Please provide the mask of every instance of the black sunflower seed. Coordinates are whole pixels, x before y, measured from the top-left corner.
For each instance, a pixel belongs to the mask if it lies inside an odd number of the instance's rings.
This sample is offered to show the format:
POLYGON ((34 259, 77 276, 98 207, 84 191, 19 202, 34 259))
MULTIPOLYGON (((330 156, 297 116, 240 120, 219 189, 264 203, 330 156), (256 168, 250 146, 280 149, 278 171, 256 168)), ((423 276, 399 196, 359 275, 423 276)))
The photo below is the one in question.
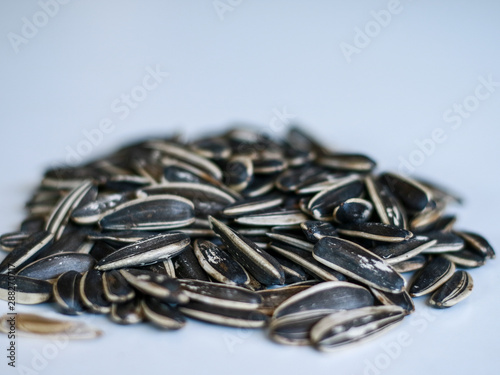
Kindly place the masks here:
POLYGON ((437 243, 437 240, 432 240, 424 236, 416 236, 407 240, 397 243, 386 244, 380 245, 370 249, 370 251, 383 259, 388 263, 393 265, 412 258, 429 248, 433 246, 437 243))
POLYGON ((179 307, 180 311, 187 316, 195 319, 215 324, 234 327, 247 328, 259 328, 265 326, 269 318, 264 314, 256 310, 241 310, 229 308, 214 306, 210 304, 206 304, 199 302, 189 302, 191 303, 179 307))
POLYGON ((401 307, 407 314, 411 314, 415 311, 415 307, 412 299, 410 295, 405 291, 398 293, 389 293, 372 288, 370 288, 372 293, 382 304, 387 305, 393 305, 401 307))
POLYGON ((52 286, 49 282, 25 277, 5 274, 0 274, 0 300, 9 301, 9 296, 12 295, 12 289, 15 285, 15 302, 21 304, 39 304, 50 300, 52 296, 52 286))
POLYGON ((222 213, 227 216, 239 216, 247 214, 259 212, 259 211, 271 208, 276 207, 283 203, 284 197, 280 195, 275 194, 267 196, 261 196, 253 198, 248 198, 244 200, 230 204, 226 205, 222 213))
POLYGON ((212 228, 225 244, 229 253, 249 272, 261 283, 266 285, 283 284, 285 280, 283 269, 279 263, 271 256, 256 245, 251 241, 240 235, 229 227, 213 217, 209 217, 212 228))
POLYGON ((240 310, 254 310, 258 308, 262 301, 262 297, 254 292, 237 286, 228 285, 210 282, 186 279, 180 279, 180 284, 185 293, 191 301, 201 302, 211 306, 224 308, 224 307, 237 309, 240 310))
POLYGON ((104 230, 162 230, 187 226, 195 221, 193 202, 181 197, 172 195, 159 195, 133 200, 117 206, 109 213, 100 219, 99 224, 104 230))
POLYGON ((362 223, 368 221, 370 218, 373 210, 373 206, 370 202, 360 198, 353 198, 345 201, 335 208, 333 212, 333 216, 335 221, 342 224, 355 223, 362 223))
POLYGON ((236 223, 247 225, 264 226, 284 226, 295 225, 307 220, 308 218, 305 214, 300 211, 296 210, 272 210, 274 211, 259 214, 240 216, 234 219, 236 223))
POLYGON ((115 304, 121 304, 128 301, 133 300, 136 294, 134 290, 123 276, 118 270, 113 270, 104 272, 102 277, 103 281, 103 289, 104 295, 107 300, 115 304))
POLYGON ((141 305, 144 316, 152 323, 162 329, 175 330, 183 328, 187 322, 184 317, 178 310, 178 309, 155 298, 149 297, 145 297, 142 301, 141 305))
POLYGON ((278 318, 287 315, 309 310, 349 310, 374 305, 374 299, 371 293, 365 288, 347 282, 337 281, 331 281, 318 284, 298 293, 287 299, 274 310, 273 318, 278 318))
POLYGON ((455 265, 447 259, 442 257, 436 257, 428 262, 416 275, 410 287, 409 292, 412 297, 418 297, 433 292, 446 282, 453 274, 455 270, 455 265))
POLYGON ((372 287, 385 291, 394 293, 401 292, 405 287, 405 279, 381 258, 362 247, 352 242, 338 238, 326 237, 314 245, 313 256, 317 261, 360 282, 372 287))
POLYGON ((403 203, 407 208, 417 211, 421 211, 429 204, 432 199, 432 194, 430 190, 415 180, 407 177, 390 173, 384 173, 381 177, 382 179, 391 190, 403 203))
POLYGON ((97 270, 90 270, 83 274, 79 283, 79 292, 82 303, 91 313, 106 314, 110 312, 111 306, 110 302, 105 297, 103 289, 103 280, 102 273, 97 270))
POLYGON ((71 315, 77 315, 83 313, 84 311, 80 297, 79 287, 81 278, 81 274, 75 271, 69 271, 59 276, 53 286, 53 295, 59 311, 64 314, 71 315))
POLYGON ((262 290, 257 292, 262 298, 262 302, 260 306, 259 305, 259 310, 267 315, 272 316, 277 307, 283 303, 283 302, 296 294, 305 290, 318 283, 316 280, 311 283, 295 285, 290 285, 279 288, 270 289, 262 290))
POLYGON ((176 277, 186 279, 195 279, 205 281, 210 281, 208 276, 199 263, 194 253, 192 246, 188 246, 183 252, 176 256, 171 259, 173 263, 176 277))
POLYGON ((491 259, 495 259, 495 252, 492 247, 486 239, 480 235, 476 233, 464 231, 456 231, 454 233, 461 237, 469 247, 473 251, 474 251, 491 259))
POLYGON ((469 296, 473 288, 473 280, 470 274, 465 271, 458 271, 453 274, 453 276, 449 279, 438 289, 430 296, 429 302, 431 305, 439 308, 444 308, 451 307, 469 296))
POLYGON ((338 153, 334 154, 332 153, 327 155, 321 156, 317 159, 317 163, 322 166, 336 170, 348 171, 365 172, 369 172, 375 168, 376 164, 374 161, 365 155, 357 154, 342 154, 338 153))
POLYGON ((133 269, 125 269, 119 271, 129 284, 142 293, 149 296, 159 299, 164 302, 173 303, 187 303, 189 298, 181 287, 179 280, 168 277, 164 275, 145 270, 133 269))
POLYGON ((125 325, 136 324, 142 322, 143 318, 143 311, 142 302, 140 298, 136 298, 126 302, 118 303, 112 303, 111 310, 109 316, 112 321, 119 324, 125 325))
POLYGON ((346 236, 363 238, 376 241, 387 242, 401 242, 409 239, 414 235, 410 231, 386 224, 374 222, 370 222, 368 223, 359 223, 345 224, 337 229, 339 233, 346 236))
POLYGON ((200 264, 207 274, 209 274, 213 279, 222 283, 234 285, 247 285, 250 281, 249 276, 245 269, 222 249, 211 242, 207 240, 196 240, 193 247, 194 253, 200 264))
POLYGON ((318 349, 322 351, 331 351, 336 349, 342 345, 358 342, 382 331, 401 321, 407 313, 400 306, 372 306, 349 311, 342 311, 336 312, 327 316, 322 319, 312 327, 310 335, 312 344, 318 349))
POLYGON ((80 273, 83 273, 93 268, 95 264, 95 260, 91 255, 75 253, 61 253, 56 255, 45 257, 28 264, 20 269, 17 274, 21 276, 44 280, 50 280, 59 277, 60 275, 69 271, 76 271, 80 273))
POLYGON ((335 227, 331 223, 318 221, 305 221, 300 224, 300 226, 308 240, 314 243, 318 241, 322 238, 327 236, 336 237, 338 234, 335 227))
POLYGON ((392 265, 395 270, 400 273, 403 273, 415 271, 420 269, 423 268, 427 261, 427 259, 425 255, 420 254, 418 255, 412 257, 412 258, 399 262, 392 265))
POLYGON ((96 268, 103 271, 108 270, 149 264, 168 259, 182 252, 190 243, 190 238, 183 234, 174 232, 172 233, 156 235, 134 243, 120 249, 102 258, 97 264, 96 268))
POLYGON ((7 255, 0 264, 0 274, 7 272, 8 268, 15 268, 17 269, 27 264, 38 256, 39 253, 41 252, 51 244, 54 238, 54 234, 46 230, 39 232, 37 232, 31 235, 18 246, 11 251, 7 255))
POLYGON ((389 188, 382 184, 376 179, 370 175, 365 178, 365 186, 376 211, 382 223, 389 225, 391 225, 405 229, 408 227, 406 213, 402 205, 389 189, 389 188))

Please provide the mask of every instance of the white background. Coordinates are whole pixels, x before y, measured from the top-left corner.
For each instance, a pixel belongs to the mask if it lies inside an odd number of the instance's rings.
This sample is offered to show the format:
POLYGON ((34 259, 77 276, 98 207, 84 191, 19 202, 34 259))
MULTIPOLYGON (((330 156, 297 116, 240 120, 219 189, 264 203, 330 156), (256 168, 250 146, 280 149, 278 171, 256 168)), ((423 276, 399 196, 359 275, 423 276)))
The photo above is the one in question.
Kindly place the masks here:
MULTIPOLYGON (((454 189, 466 199, 457 226, 483 233, 495 247, 499 248, 498 214, 500 87, 493 87, 487 98, 473 102, 481 77, 500 83, 500 7, 497 1, 401 1, 389 20, 377 28, 374 13, 388 8, 388 1, 223 1, 227 12, 219 15, 212 1, 71 1, 44 17, 37 1, 3 1, 0 6, 0 115, 1 137, 0 232, 14 231, 23 217, 23 204, 47 167, 67 161, 70 150, 85 150, 86 134, 108 118, 113 129, 94 144, 82 160, 100 155, 137 136, 183 131, 189 135, 220 129, 236 121, 257 125, 268 132, 286 125, 276 120, 276 112, 286 112, 329 145, 339 149, 365 152, 379 162, 379 170, 398 169, 401 158, 417 160, 415 174, 435 180, 454 189), (142 83, 149 67, 158 67, 169 75, 126 116, 112 111, 113 103, 142 83), (439 128, 447 139, 418 161, 418 143, 429 137, 439 128), (442 116, 465 99, 470 110, 456 128, 442 116), (362 47, 355 35, 367 28, 373 35, 362 47), (356 45, 360 48, 347 59, 340 46, 356 45), (36 30, 27 31, 26 22, 37 22, 36 30)), ((54 351, 54 343, 19 337, 16 370, 7 367, 5 336, 0 337, 0 374, 79 374, 102 373, 106 370, 123 374, 277 374, 447 374, 497 374, 500 363, 499 324, 500 279, 497 260, 471 272, 476 288, 468 300, 447 311, 434 310, 417 300, 417 313, 386 335, 374 341, 327 356, 311 349, 281 346, 270 342, 262 331, 248 332, 190 321, 185 329, 174 333, 156 331, 149 326, 123 327, 110 324, 103 316, 79 318, 106 331, 98 341, 70 343, 54 351), (399 334, 407 335, 408 347, 397 344, 399 334), (387 346, 393 348, 393 358, 389 358, 387 346)), ((19 306, 17 311, 35 311, 58 317, 48 306, 19 306)))

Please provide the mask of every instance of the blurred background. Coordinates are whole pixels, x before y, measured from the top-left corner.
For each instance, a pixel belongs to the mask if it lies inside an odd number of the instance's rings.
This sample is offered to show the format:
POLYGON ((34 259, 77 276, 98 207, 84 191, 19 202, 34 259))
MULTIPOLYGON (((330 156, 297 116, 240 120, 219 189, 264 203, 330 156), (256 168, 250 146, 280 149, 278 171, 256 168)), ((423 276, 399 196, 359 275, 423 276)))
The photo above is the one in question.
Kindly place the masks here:
MULTIPOLYGON (((459 217, 458 226, 482 232, 495 245, 500 245, 496 217, 499 206, 498 183, 500 104, 500 2, 442 1, 437 3, 429 0, 333 1, 265 1, 225 0, 182 1, 96 1, 44 0, 36 1, 4 1, 0 3, 0 121, 1 131, 0 166, 3 175, 0 187, 1 232, 14 230, 23 216, 22 207, 46 167, 75 163, 95 158, 136 137, 183 132, 189 140, 199 134, 225 129, 230 124, 250 124, 269 134, 279 135, 291 124, 300 124, 326 145, 342 150, 364 152, 379 162, 379 170, 396 170, 435 180, 464 196, 466 205, 459 217)), ((499 292, 492 266, 482 285, 484 308, 490 303, 490 293, 499 292)), ((473 354, 488 366, 498 359, 498 344, 490 346, 477 343, 487 352, 473 354)), ((482 336, 499 325, 488 318, 481 324, 482 336)), ((383 373, 398 373, 403 360, 383 373)), ((326 371, 329 365, 323 359, 317 372, 326 371)), ((470 369, 464 360, 456 366, 470 369)))

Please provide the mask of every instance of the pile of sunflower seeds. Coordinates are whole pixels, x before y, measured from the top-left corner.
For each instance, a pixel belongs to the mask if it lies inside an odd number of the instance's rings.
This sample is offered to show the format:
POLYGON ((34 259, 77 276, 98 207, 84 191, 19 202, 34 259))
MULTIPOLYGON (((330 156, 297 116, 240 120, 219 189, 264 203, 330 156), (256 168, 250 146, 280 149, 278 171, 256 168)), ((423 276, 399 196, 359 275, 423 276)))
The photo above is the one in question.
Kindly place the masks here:
POLYGON ((276 140, 251 130, 237 128, 220 135, 185 143, 178 137, 145 140, 125 147, 108 156, 81 166, 49 169, 27 205, 28 215, 17 232, 4 234, 0 239, 1 248, 8 253, 0 264, 0 299, 9 300, 8 283, 15 277, 17 302, 27 304, 50 302, 64 314, 94 313, 107 315, 118 324, 131 324, 148 321, 164 329, 180 329, 186 324, 186 317, 226 326, 252 328, 267 327, 270 337, 276 342, 294 345, 311 345, 325 352, 364 339, 393 326, 415 310, 412 298, 427 295, 429 304, 440 309, 452 306, 472 293, 473 281, 466 269, 481 266, 496 255, 488 242, 479 234, 453 229, 456 217, 445 212, 449 204, 461 203, 459 198, 435 184, 391 173, 374 173, 376 163, 366 155, 331 152, 298 128, 290 128, 284 139, 276 140), (414 272, 408 285, 402 274, 414 272))

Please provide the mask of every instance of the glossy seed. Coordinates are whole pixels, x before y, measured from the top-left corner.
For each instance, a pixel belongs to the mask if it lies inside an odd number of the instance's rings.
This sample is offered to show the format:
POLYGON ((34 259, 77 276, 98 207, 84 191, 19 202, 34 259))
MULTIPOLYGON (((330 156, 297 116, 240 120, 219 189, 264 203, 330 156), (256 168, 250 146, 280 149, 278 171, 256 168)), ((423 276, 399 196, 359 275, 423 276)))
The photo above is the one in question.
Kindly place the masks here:
POLYGON ((331 223, 318 221, 305 221, 300 224, 300 226, 308 240, 314 243, 318 241, 322 238, 327 236, 336 237, 338 236, 336 229, 331 223))
POLYGON ((147 297, 143 299, 141 305, 144 316, 152 323, 160 328, 170 330, 177 330, 183 328, 187 322, 184 317, 178 310, 178 309, 155 298, 147 297))
POLYGON ((403 203, 407 208, 417 211, 422 211, 430 202, 432 198, 432 194, 430 190, 412 178, 402 176, 391 173, 385 173, 380 177, 391 190, 403 203))
POLYGON ((262 302, 260 306, 259 305, 259 310, 267 315, 271 316, 279 305, 280 305, 286 300, 298 293, 303 291, 318 283, 317 281, 313 281, 305 284, 294 285, 290 285, 278 288, 262 290, 257 292, 262 298, 262 302))
POLYGON ((178 279, 170 278, 164 275, 145 270, 131 269, 119 270, 123 277, 136 289, 142 293, 169 303, 187 303, 189 298, 182 288, 178 279))
POLYGON ((106 314, 110 312, 111 306, 110 302, 105 297, 103 289, 102 273, 97 270, 91 270, 84 273, 79 283, 79 292, 82 303, 90 312, 100 314, 106 314))
POLYGON ((256 310, 241 310, 229 308, 218 307, 198 302, 189 302, 191 303, 179 307, 180 311, 187 316, 196 319, 207 322, 226 326, 244 328, 259 328, 265 326, 269 318, 264 314, 256 310))
POLYGON ((416 275, 410 287, 409 292, 412 297, 418 297, 433 292, 447 281, 453 274, 455 270, 455 265, 447 259, 442 257, 436 257, 428 262, 416 275))
POLYGON ((379 245, 370 249, 370 251, 382 258, 388 263, 393 265, 412 258, 429 248, 433 246, 437 243, 437 240, 432 240, 424 236, 416 236, 407 240, 397 243, 379 245))
POLYGON ((137 266, 149 264, 163 260, 169 259, 183 251, 190 243, 190 238, 183 234, 174 232, 160 235, 155 235, 129 245, 118 250, 101 259, 97 264, 96 268, 102 271, 127 267, 137 266))
POLYGON ((409 259, 393 264, 392 265, 395 270, 400 273, 403 273, 415 271, 420 269, 423 268, 427 261, 427 259, 425 255, 419 254, 409 259))
POLYGON ((188 246, 183 252, 176 256, 172 258, 172 262, 174 266, 175 273, 177 278, 189 279, 193 279, 205 281, 210 281, 210 280, 207 274, 201 266, 194 253, 192 246, 188 246))
POLYGON ((372 176, 367 176, 364 181, 370 198, 379 217, 382 223, 405 229, 408 227, 406 213, 401 204, 388 187, 382 184, 372 176))
POLYGON ((280 264, 271 256, 256 245, 251 241, 240 235, 229 227, 213 217, 209 217, 212 228, 225 244, 228 252, 260 282, 266 285, 283 284, 285 280, 283 270, 280 264))
POLYGON ((0 274, 7 272, 8 268, 15 269, 27 264, 31 261, 35 259, 37 255, 50 245, 54 238, 54 234, 49 231, 40 231, 42 232, 37 232, 31 235, 24 241, 10 252, 7 255, 0 264, 0 274))
POLYGON ((58 277, 62 274, 69 271, 75 271, 81 273, 88 271, 93 268, 95 264, 95 260, 91 255, 75 253, 61 253, 57 255, 45 257, 31 263, 22 268, 18 271, 17 275, 44 280, 50 280, 58 277))
POLYGON ((261 196, 254 198, 248 198, 244 200, 227 205, 223 210, 223 214, 227 216, 239 216, 252 213, 255 213, 262 210, 268 209, 279 206, 284 200, 283 196, 277 195, 272 195, 268 196, 261 196))
POLYGON ((132 300, 135 296, 135 291, 129 284, 123 276, 118 270, 111 270, 103 273, 103 287, 104 295, 108 301, 112 302, 115 304, 120 304, 132 300))
POLYGON ((438 241, 432 246, 424 250, 422 253, 427 254, 435 254, 449 252, 453 252, 462 250, 465 246, 465 242, 462 238, 451 232, 435 231, 431 232, 426 232, 425 236, 432 240, 438 241))
POLYGON ((486 262, 486 257, 475 252, 467 248, 456 252, 448 253, 443 253, 441 256, 451 261, 457 266, 467 268, 473 268, 483 266, 486 262))
POLYGON ((112 321, 119 324, 126 325, 135 324, 140 323, 143 319, 143 313, 142 302, 139 298, 135 298, 126 302, 118 303, 112 303, 111 310, 109 316, 112 321))
POLYGON ((238 192, 240 192, 246 188, 249 184, 253 178, 253 165, 252 160, 248 157, 241 156, 230 159, 226 166, 226 184, 232 189, 238 192))
POLYGON ((100 219, 99 224, 103 229, 110 230, 164 230, 173 228, 184 227, 194 222, 194 206, 192 202, 182 197, 171 195, 157 195, 130 201, 120 205, 100 219))
POLYGON ((296 210, 284 210, 282 211, 273 211, 259 214, 240 216, 235 218, 235 222, 240 224, 260 226, 286 226, 295 225, 307 220, 308 218, 305 214, 300 211, 296 210))
POLYGON ((389 242, 401 242, 409 239, 414 235, 410 231, 386 224, 373 222, 367 223, 358 223, 346 224, 338 228, 338 232, 346 236, 363 238, 376 241, 389 242))
POLYGON ((52 296, 52 286, 48 281, 33 279, 25 277, 8 274, 0 274, 0 300, 9 301, 9 297, 14 293, 15 297, 15 302, 21 304, 39 304, 50 300, 52 296))
POLYGON ((53 285, 53 295, 59 311, 64 314, 71 315, 78 315, 84 312, 84 308, 81 301, 79 291, 79 285, 81 278, 81 274, 75 271, 69 271, 61 275, 60 275, 53 285))
POLYGON ((473 251, 485 256, 490 259, 495 259, 495 251, 486 239, 480 235, 476 233, 465 231, 456 231, 454 233, 461 237, 469 247, 473 251))
POLYGON ((406 314, 404 310, 398 306, 372 306, 349 311, 342 311, 336 312, 325 317, 313 326, 310 333, 311 341, 316 348, 322 351, 332 351, 343 345, 349 344, 361 341, 376 334, 380 333, 391 327, 402 320, 406 314))
POLYGON ((293 246, 281 243, 272 242, 270 246, 272 252, 275 252, 302 267, 310 274, 324 281, 333 281, 344 280, 345 276, 338 272, 324 265, 313 258, 312 253, 293 246))
POLYGON ((190 301, 195 301, 204 303, 212 306, 232 308, 242 310, 253 310, 259 307, 262 301, 262 297, 254 292, 240 287, 210 282, 196 280, 180 279, 180 284, 185 293, 188 297, 190 301))
POLYGON ((372 288, 370 288, 372 293, 382 304, 387 305, 393 305, 401 307, 407 314, 411 314, 415 311, 415 307, 412 299, 410 295, 405 291, 398 293, 389 293, 372 288))
POLYGON ((250 281, 249 276, 245 269, 226 252, 211 242, 206 240, 196 240, 193 247, 195 255, 203 269, 215 280, 226 284, 237 285, 247 285, 250 281))
POLYGON ((405 287, 405 279, 381 258, 362 247, 352 242, 338 238, 329 237, 325 237, 316 244, 313 251, 313 257, 319 262, 331 268, 367 285, 384 291, 396 293, 403 291, 405 287))
POLYGON ((445 282, 441 287, 434 292, 428 302, 433 306, 440 308, 444 308, 451 307, 469 296, 473 288, 473 280, 470 274, 465 271, 456 271, 450 279, 445 282))
POLYGON ((353 198, 345 201, 335 208, 333 214, 334 219, 336 222, 345 224, 348 223, 360 223, 368 221, 370 218, 373 210, 373 206, 371 202, 365 200, 360 198, 353 198))
POLYGON ((372 306, 374 303, 374 299, 371 293, 365 288, 351 283, 340 281, 322 282, 296 294, 286 300, 274 310, 273 318, 278 318, 286 315, 308 310, 349 310, 367 306, 372 306))

